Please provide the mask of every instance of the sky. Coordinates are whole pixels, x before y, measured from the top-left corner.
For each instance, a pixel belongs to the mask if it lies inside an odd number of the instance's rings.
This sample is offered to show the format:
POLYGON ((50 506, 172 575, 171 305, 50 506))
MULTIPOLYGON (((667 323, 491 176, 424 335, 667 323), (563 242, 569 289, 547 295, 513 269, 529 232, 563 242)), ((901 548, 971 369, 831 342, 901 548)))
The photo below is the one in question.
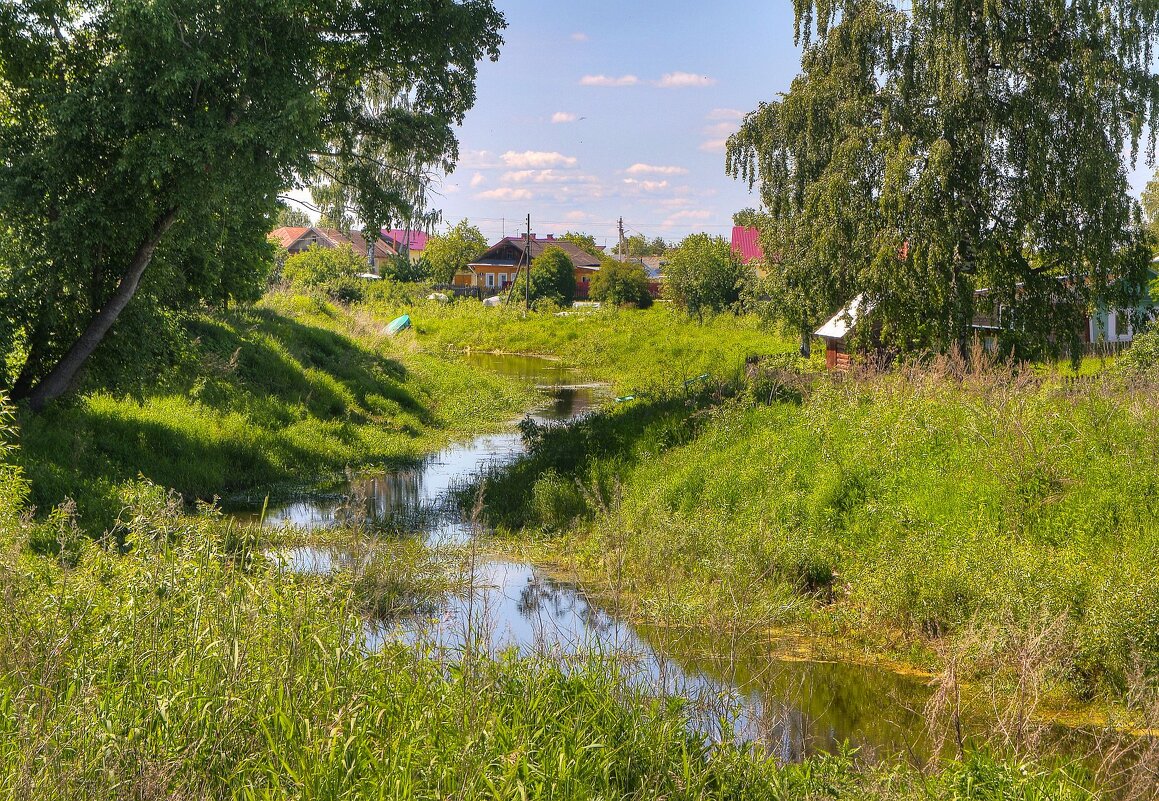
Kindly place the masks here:
MULTIPOLYGON (((694 231, 729 236, 734 211, 760 203, 755 193, 725 174, 724 140, 738 128, 742 115, 787 89, 799 69, 800 51, 794 45, 791 0, 732 0, 713 5, 687 0, 547 2, 496 0, 508 23, 499 61, 480 64, 477 101, 459 130, 460 166, 434 186, 434 203, 448 226, 465 218, 481 229, 490 243, 524 230, 528 213, 537 236, 575 231, 593 234, 599 244, 616 245, 617 221, 622 217, 626 233, 677 240, 694 231)), ((1142 160, 1129 174, 1136 196, 1154 171, 1142 160)))

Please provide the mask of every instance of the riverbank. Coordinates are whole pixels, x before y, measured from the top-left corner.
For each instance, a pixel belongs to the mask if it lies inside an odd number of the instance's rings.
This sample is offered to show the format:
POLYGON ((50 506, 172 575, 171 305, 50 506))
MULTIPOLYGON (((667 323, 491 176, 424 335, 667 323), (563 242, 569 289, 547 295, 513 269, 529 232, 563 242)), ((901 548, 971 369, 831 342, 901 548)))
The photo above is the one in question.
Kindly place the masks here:
POLYGON ((141 478, 181 493, 187 501, 244 495, 259 504, 265 495, 284 498, 317 491, 320 486, 342 479, 348 469, 372 465, 412 463, 455 438, 501 428, 535 401, 534 391, 522 382, 473 368, 453 352, 428 353, 409 332, 393 338, 383 332, 390 318, 309 296, 272 292, 251 308, 194 317, 187 323, 189 346, 184 357, 161 372, 148 388, 134 392, 89 391, 41 414, 21 419, 22 465, 32 487, 31 502, 45 513, 67 498, 76 503, 78 523, 96 535, 110 527, 124 504, 122 496, 141 478))
POLYGON ((1005 694, 1127 708, 1131 715, 1150 714, 1148 680, 1159 667, 1159 599, 1153 569, 1159 558, 1159 405, 1153 384, 1121 382, 1112 375, 1078 384, 994 371, 962 377, 925 369, 844 381, 790 374, 768 375, 731 398, 645 400, 627 404, 569 430, 546 431, 525 459, 485 481, 490 519, 509 530, 530 529, 538 557, 564 565, 592 587, 608 589, 631 618, 675 627, 693 621, 711 630, 794 628, 937 673, 953 667, 960 682, 985 678, 1005 694))

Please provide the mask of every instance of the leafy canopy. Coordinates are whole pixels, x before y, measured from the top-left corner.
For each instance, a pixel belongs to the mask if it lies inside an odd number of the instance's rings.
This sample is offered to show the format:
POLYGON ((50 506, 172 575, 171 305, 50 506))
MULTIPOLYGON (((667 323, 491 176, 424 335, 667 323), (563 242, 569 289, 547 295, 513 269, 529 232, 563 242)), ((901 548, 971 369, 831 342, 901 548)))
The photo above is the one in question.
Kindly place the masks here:
MULTIPOLYGON (((576 286, 573 262, 563 249, 555 246, 549 246, 533 259, 530 266, 530 297, 532 301, 547 300, 561 306, 570 306, 575 300, 576 286)), ((524 297, 526 274, 522 272, 511 290, 514 298, 518 299, 524 297)))
POLYGON ((858 327, 902 348, 963 346, 976 312, 1001 317, 1003 347, 1029 356, 1061 344, 1077 345, 1078 326, 1090 304, 1126 307, 1142 290, 1148 258, 1136 205, 1130 198, 1122 154, 1153 153, 1159 80, 1150 70, 1159 22, 1156 3, 1044 2, 1037 0, 914 0, 907 11, 886 0, 794 0, 798 38, 805 41, 800 74, 780 99, 759 105, 729 141, 726 166, 730 174, 761 186, 763 248, 780 256, 769 279, 785 320, 807 331, 860 292, 874 304, 870 325, 858 327))
POLYGON ((592 300, 618 305, 627 304, 634 304, 640 308, 648 308, 652 303, 652 296, 649 290, 649 282, 643 266, 607 259, 602 262, 600 270, 592 281, 590 296, 592 300))
POLYGON ((732 251, 729 242, 722 238, 702 233, 688 236, 673 250, 668 253, 664 290, 666 297, 692 314, 702 316, 704 311, 720 312, 735 306, 739 302, 742 292, 751 279, 751 270, 740 262, 732 251))
POLYGON ((273 254, 264 236, 275 220, 279 192, 317 177, 344 187, 347 209, 373 229, 378 221, 423 215, 423 180, 431 169, 450 170, 458 155, 454 129, 475 100, 476 61, 497 56, 503 19, 489 0, 417 0, 403 4, 385 0, 37 0, 0 3, 0 213, 5 229, 0 252, 0 366, 0 385, 39 406, 64 392, 129 304, 158 312, 251 297, 262 284, 273 254))
POLYGON ((466 269, 469 263, 487 250, 487 242, 481 230, 464 219, 449 229, 443 234, 430 236, 423 254, 429 264, 430 274, 437 283, 450 283, 457 272, 466 269))

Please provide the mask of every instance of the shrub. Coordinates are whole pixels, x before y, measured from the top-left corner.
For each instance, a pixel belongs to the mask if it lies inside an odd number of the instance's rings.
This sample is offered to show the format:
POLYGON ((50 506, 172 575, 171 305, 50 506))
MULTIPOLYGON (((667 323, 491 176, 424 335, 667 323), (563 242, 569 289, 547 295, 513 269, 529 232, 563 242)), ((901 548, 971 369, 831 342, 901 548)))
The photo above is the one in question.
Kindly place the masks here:
POLYGON ((599 272, 592 281, 590 296, 592 300, 618 305, 633 304, 641 308, 646 308, 652 304, 652 297, 648 287, 648 278, 642 266, 607 259, 602 265, 599 272))
POLYGON ((289 257, 282 268, 282 277, 297 289, 321 289, 333 298, 345 302, 352 302, 362 298, 362 285, 357 276, 367 269, 366 262, 347 245, 336 248, 324 248, 314 245, 308 250, 289 257))
MULTIPOLYGON (((561 248, 550 246, 532 261, 530 272, 530 296, 533 301, 547 299, 561 306, 571 306, 574 301, 576 289, 573 262, 561 248)), ((512 290, 516 297, 522 297, 524 290, 524 279, 522 272, 517 282, 513 285, 512 290)))
POLYGON ((669 254, 666 275, 665 294, 670 300, 699 317, 706 311, 719 312, 736 306, 746 285, 751 279, 751 270, 740 262, 732 252, 729 243, 721 237, 712 237, 706 234, 695 234, 686 238, 677 249, 669 254))

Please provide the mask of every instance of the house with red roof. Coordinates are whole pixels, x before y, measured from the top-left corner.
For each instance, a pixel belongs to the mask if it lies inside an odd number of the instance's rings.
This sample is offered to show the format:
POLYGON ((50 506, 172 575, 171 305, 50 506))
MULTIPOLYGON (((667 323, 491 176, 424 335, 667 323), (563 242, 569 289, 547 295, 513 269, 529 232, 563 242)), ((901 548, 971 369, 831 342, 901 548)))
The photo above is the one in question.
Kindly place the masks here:
POLYGON ((351 230, 348 235, 337 229, 311 227, 284 227, 276 229, 270 234, 270 238, 291 255, 303 252, 314 246, 329 248, 348 246, 358 255, 364 259, 373 272, 377 272, 379 265, 397 256, 398 252, 392 245, 381 239, 375 241, 372 253, 361 231, 351 230))
POLYGON ((759 273, 763 273, 766 265, 765 256, 759 240, 759 231, 756 227, 734 226, 732 230, 731 249, 743 264, 754 267, 759 273))
POLYGON ((421 258, 426 247, 429 236, 427 232, 411 229, 383 229, 381 233, 382 240, 389 244, 398 254, 407 256, 413 264, 421 258))

